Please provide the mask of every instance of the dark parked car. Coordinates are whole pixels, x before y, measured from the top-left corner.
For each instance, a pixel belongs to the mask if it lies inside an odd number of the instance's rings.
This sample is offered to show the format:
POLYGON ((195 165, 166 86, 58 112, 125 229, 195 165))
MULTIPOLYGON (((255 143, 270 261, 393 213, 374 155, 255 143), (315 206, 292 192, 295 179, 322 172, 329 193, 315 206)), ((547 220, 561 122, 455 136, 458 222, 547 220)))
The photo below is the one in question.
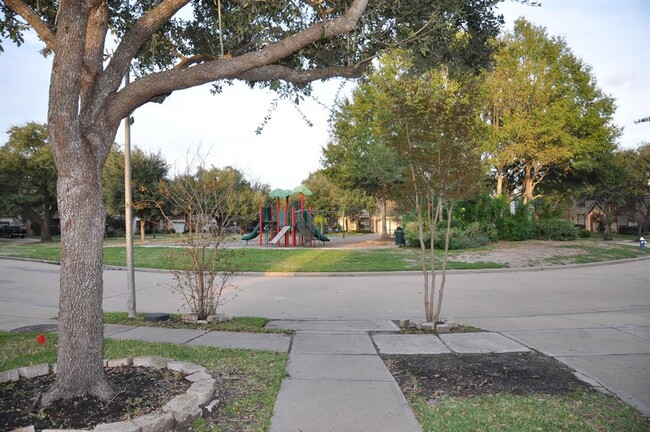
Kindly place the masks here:
POLYGON ((0 224, 0 237, 5 237, 12 238, 17 237, 24 238, 26 234, 26 230, 18 226, 5 223, 0 224))

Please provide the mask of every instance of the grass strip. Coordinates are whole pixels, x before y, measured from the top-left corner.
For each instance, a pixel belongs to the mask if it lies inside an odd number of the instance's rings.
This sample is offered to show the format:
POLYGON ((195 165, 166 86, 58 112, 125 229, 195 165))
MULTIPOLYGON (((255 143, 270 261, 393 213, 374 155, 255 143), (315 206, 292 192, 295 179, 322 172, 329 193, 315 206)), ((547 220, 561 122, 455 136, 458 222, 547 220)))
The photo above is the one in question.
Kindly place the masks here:
MULTIPOLYGON (((119 358, 139 356, 156 355, 194 363, 204 366, 218 380, 219 397, 223 404, 214 418, 192 428, 193 431, 225 431, 229 430, 268 431, 273 408, 282 379, 286 376, 287 354, 274 352, 187 346, 164 343, 151 343, 140 341, 127 341, 104 339, 105 358, 119 358)), ((46 362, 51 363, 56 362, 57 335, 52 333, 46 334, 47 340, 44 345, 39 345, 36 340, 37 333, 14 333, 0 332, 0 371, 46 362)))
POLYGON ((573 262, 577 264, 593 263, 597 262, 610 261, 635 258, 650 254, 650 249, 641 250, 637 248, 629 246, 612 244, 612 245, 603 246, 602 244, 596 244, 590 245, 583 243, 573 247, 581 249, 585 252, 580 254, 570 257, 573 262))
POLYGON ((129 318, 127 312, 104 312, 104 324, 111 324, 168 328, 185 329, 197 329, 215 331, 244 332, 259 333, 275 333, 290 334, 294 331, 279 329, 268 329, 264 326, 271 320, 261 317, 234 317, 229 321, 217 323, 182 323, 180 314, 170 314, 170 320, 166 321, 145 321, 146 312, 137 313, 136 318, 129 318))

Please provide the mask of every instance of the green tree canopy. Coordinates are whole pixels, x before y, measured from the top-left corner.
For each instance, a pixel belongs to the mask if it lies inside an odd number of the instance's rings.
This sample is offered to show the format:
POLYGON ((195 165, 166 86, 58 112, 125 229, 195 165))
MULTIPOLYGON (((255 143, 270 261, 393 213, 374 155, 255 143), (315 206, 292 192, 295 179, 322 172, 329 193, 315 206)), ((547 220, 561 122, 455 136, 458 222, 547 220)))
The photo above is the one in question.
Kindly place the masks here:
POLYGON ((51 241, 51 221, 57 209, 56 188, 57 173, 52 153, 52 148, 48 140, 47 125, 30 122, 20 126, 13 126, 8 130, 9 137, 7 143, 0 148, 0 188, 2 192, 0 203, 1 212, 10 215, 20 214, 24 219, 29 219, 33 227, 40 226, 41 241, 51 241))
POLYGON ((351 99, 340 101, 333 110, 331 122, 331 140, 324 149, 321 161, 325 175, 341 190, 356 190, 368 196, 375 198, 382 217, 382 235, 387 235, 386 218, 386 207, 389 200, 394 199, 404 179, 404 162, 397 154, 395 150, 387 145, 377 129, 376 119, 378 115, 377 98, 377 88, 370 82, 364 82, 354 89, 351 99))
POLYGON ((639 148, 618 151, 594 161, 588 180, 582 190, 582 198, 597 200, 603 209, 606 232, 606 237, 609 237, 611 224, 615 221, 615 217, 621 214, 628 216, 629 220, 636 222, 639 237, 650 229, 650 144, 643 144, 639 148))
MULTIPOLYGON (((141 240, 144 241, 145 231, 145 224, 153 217, 160 214, 158 210, 159 205, 163 198, 161 192, 161 182, 166 181, 169 168, 168 164, 160 152, 146 152, 136 147, 131 153, 132 179, 132 201, 133 209, 140 221, 141 240)), ((124 153, 114 145, 104 169, 104 181, 103 185, 104 197, 108 211, 114 215, 123 215, 125 204, 124 169, 124 153)))
MULTIPOLYGON (((358 223, 362 214, 363 210, 374 211, 376 204, 376 200, 361 190, 357 189, 340 188, 330 180, 322 169, 310 174, 305 183, 313 191, 313 195, 309 198, 310 206, 327 216, 328 223, 331 224, 337 223, 339 217, 348 217, 358 223)), ((341 226, 341 230, 347 227, 341 226)))
POLYGON ((519 18, 515 24, 514 31, 500 38, 494 68, 486 74, 484 116, 492 127, 485 150, 491 162, 497 179, 496 190, 497 196, 504 192, 504 181, 510 177, 512 184, 506 185, 510 192, 520 187, 523 194, 523 201, 528 202, 536 198, 535 189, 548 175, 563 176, 567 171, 596 156, 613 150, 619 131, 611 122, 615 108, 614 101, 598 88, 590 68, 574 55, 561 37, 550 37, 544 29, 519 18))
POLYGON ((377 69, 364 80, 354 92, 352 100, 343 102, 334 116, 333 135, 339 140, 330 144, 324 151, 325 172, 344 186, 364 185, 365 189, 386 198, 400 196, 412 203, 417 213, 420 235, 422 269, 424 277, 424 301, 426 320, 436 323, 439 316, 445 282, 446 255, 452 215, 455 202, 471 197, 478 191, 483 170, 480 148, 484 139, 485 125, 480 116, 480 79, 462 69, 449 67, 441 67, 422 72, 415 67, 414 57, 405 51, 395 50, 381 57, 377 69), (430 230, 430 238, 434 239, 437 222, 447 220, 446 248, 442 267, 444 273, 438 288, 436 285, 434 242, 430 242, 430 264, 425 263, 424 229, 430 230), (434 297, 437 289, 437 302, 434 297))
POLYGON ((259 204, 265 199, 269 192, 269 186, 247 180, 242 172, 230 166, 222 168, 208 167, 201 161, 193 172, 189 171, 174 177, 169 183, 163 187, 163 192, 166 202, 166 217, 184 217, 189 224, 192 218, 196 218, 204 223, 216 224, 213 228, 221 230, 233 225, 249 226, 259 219, 259 204))

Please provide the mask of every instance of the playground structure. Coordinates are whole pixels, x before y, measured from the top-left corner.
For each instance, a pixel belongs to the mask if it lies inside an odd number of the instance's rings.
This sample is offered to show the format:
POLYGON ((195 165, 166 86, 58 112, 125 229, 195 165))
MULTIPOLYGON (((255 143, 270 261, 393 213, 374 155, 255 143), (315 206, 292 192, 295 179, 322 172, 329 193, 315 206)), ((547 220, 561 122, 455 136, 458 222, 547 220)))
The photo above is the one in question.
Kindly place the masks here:
POLYGON ((270 206, 259 205, 259 222, 251 232, 243 236, 242 240, 248 241, 259 237, 259 246, 270 245, 290 247, 305 246, 313 246, 315 241, 327 242, 331 241, 318 230, 313 221, 313 213, 311 208, 305 210, 305 195, 311 195, 311 191, 303 185, 291 190, 274 189, 269 196, 275 200, 270 206), (300 193, 300 207, 297 209, 293 207, 289 208, 289 197, 297 193, 300 193), (284 198, 284 209, 281 203, 284 198))

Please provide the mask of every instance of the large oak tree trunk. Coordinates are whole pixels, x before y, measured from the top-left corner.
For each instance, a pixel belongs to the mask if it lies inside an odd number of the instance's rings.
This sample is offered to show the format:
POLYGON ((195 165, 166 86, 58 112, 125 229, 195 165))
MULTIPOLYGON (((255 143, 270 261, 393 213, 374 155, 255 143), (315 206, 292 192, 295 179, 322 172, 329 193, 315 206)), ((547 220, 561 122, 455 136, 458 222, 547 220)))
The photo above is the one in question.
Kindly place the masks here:
POLYGON ((60 270, 58 371, 55 383, 44 396, 42 403, 46 405, 53 400, 91 394, 105 400, 109 398, 112 392, 103 372, 103 328, 102 309, 103 287, 103 239, 105 219, 105 211, 102 199, 101 176, 103 159, 93 151, 93 146, 67 125, 49 125, 57 131, 57 138, 66 137, 65 143, 56 142, 57 152, 59 211, 61 222, 61 266, 60 270))

